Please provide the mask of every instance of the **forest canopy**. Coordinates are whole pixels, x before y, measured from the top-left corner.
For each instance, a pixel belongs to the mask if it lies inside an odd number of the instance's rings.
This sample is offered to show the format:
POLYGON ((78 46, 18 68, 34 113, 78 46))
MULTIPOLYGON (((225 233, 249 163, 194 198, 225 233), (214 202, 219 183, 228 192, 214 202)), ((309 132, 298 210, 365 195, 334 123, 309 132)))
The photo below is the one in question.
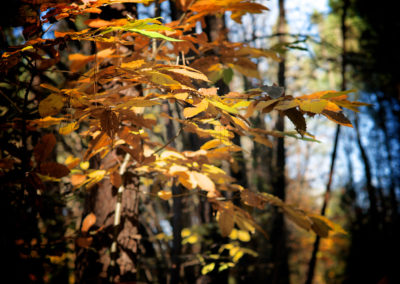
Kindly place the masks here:
MULTIPOLYGON (((361 257, 354 248, 367 246, 372 239, 381 242, 384 250, 372 250, 371 254, 375 261, 385 254, 398 235, 397 195, 399 176, 394 171, 398 156, 391 151, 391 144, 398 148, 397 122, 390 116, 369 115, 369 120, 382 131, 386 168, 390 174, 380 175, 378 162, 372 162, 359 133, 364 129, 357 114, 367 109, 382 111, 392 105, 394 114, 398 113, 398 100, 393 92, 360 76, 349 77, 361 68, 356 59, 376 48, 366 36, 376 25, 366 16, 359 16, 354 1, 332 1, 331 18, 320 18, 321 38, 319 43, 311 36, 290 34, 284 0, 277 1, 279 13, 273 33, 266 37, 256 36, 257 18, 262 18, 271 9, 270 5, 247 0, 186 0, 166 1, 134 0, 20 0, 12 3, 9 10, 1 12, 0 107, 1 144, 0 159, 1 209, 6 219, 2 248, 8 261, 4 266, 6 273, 19 283, 196 283, 264 281, 275 283, 326 281, 353 281, 360 267, 355 264, 361 257), (290 178, 293 156, 302 159, 302 153, 291 154, 296 147, 323 144, 314 132, 316 123, 336 127, 326 188, 321 202, 313 197, 305 172, 298 180, 290 178), (352 180, 352 164, 349 157, 348 183, 340 185, 343 194, 331 189, 336 156, 349 148, 338 148, 339 135, 350 135, 359 152, 365 183, 359 188, 352 180), (303 76, 316 77, 312 64, 329 67, 326 74, 341 84, 325 84, 306 92, 289 76, 296 63, 308 67, 303 76), (232 41, 229 27, 248 27, 249 18, 253 21, 252 41, 232 41), (331 21, 337 24, 333 34, 340 34, 343 45, 335 48, 323 38, 331 21), (327 253, 330 247, 339 250, 315 274, 318 252, 327 253), (357 89, 380 92, 377 101, 366 100, 357 89), (315 59, 299 62, 299 52, 314 50, 315 59), (369 205, 354 197, 360 189, 369 205), (304 258, 303 263, 294 264, 296 258, 304 258), (360 30, 349 23, 362 23, 360 30), (292 238, 305 247, 295 247, 292 238), (336 204, 334 209, 326 211, 330 203, 336 204), (372 232, 371 239, 359 239, 372 232)), ((373 275, 373 281, 394 280, 392 265, 386 270, 383 261, 373 275)), ((379 72, 380 58, 368 67, 379 72)), ((317 164, 311 164, 310 172, 321 173, 317 164)), ((386 77, 391 84, 395 81, 381 72, 376 78, 386 77)), ((315 156, 309 152, 303 162, 315 156)))

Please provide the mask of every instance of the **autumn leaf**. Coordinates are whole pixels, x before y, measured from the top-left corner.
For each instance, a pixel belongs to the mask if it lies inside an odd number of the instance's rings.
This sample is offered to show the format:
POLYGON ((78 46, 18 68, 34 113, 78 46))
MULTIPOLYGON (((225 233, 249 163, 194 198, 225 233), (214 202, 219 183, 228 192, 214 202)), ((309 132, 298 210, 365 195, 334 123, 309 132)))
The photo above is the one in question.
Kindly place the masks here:
POLYGON ((188 107, 183 110, 183 114, 185 118, 190 118, 195 116, 200 113, 204 111, 208 108, 208 101, 204 99, 202 101, 193 107, 188 107))
POLYGON ((85 218, 82 223, 82 227, 81 229, 82 233, 87 233, 92 226, 96 223, 96 217, 94 213, 89 213, 85 218))
POLYGON ((43 136, 35 147, 33 153, 36 161, 39 163, 46 160, 49 156, 53 150, 53 149, 56 144, 56 139, 54 135, 52 134, 47 134, 43 136))
POLYGON ((79 128, 79 126, 77 122, 72 122, 64 126, 59 129, 59 133, 63 135, 67 135, 73 132, 74 131, 79 128))
POLYGON ((201 188, 200 189, 207 191, 214 191, 216 190, 214 182, 207 176, 204 174, 199 172, 193 171, 191 173, 194 177, 194 178, 197 182, 197 186, 201 188))
POLYGON ((68 175, 70 172, 70 170, 64 165, 54 162, 44 162, 46 163, 41 163, 40 168, 40 172, 41 174, 57 178, 61 178, 68 175))
POLYGON ((231 202, 227 202, 223 204, 223 207, 219 208, 217 216, 218 223, 221 231, 221 236, 225 237, 229 236, 234 226, 235 221, 235 214, 234 210, 233 205, 231 202))
POLYGON ((119 188, 122 184, 122 178, 120 174, 116 171, 114 171, 110 176, 110 181, 113 186, 117 188, 119 188))
POLYGON ((38 106, 40 116, 43 117, 54 115, 58 114, 63 107, 64 105, 64 99, 63 95, 56 93, 52 93, 54 94, 51 94, 39 103, 39 108, 38 106))
POLYGON ((169 191, 162 190, 157 193, 158 197, 159 197, 164 200, 168 200, 172 198, 172 193, 173 192, 169 191))

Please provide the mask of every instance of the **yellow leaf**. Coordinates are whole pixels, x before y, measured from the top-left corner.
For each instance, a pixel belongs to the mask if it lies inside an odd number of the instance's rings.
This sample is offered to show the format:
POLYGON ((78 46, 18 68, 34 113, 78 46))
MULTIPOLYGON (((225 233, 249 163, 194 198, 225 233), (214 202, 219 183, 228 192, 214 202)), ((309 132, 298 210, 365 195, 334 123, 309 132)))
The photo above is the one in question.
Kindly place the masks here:
POLYGON ((190 107, 186 108, 183 110, 183 114, 185 118, 190 118, 204 111, 208 108, 208 102, 207 100, 203 100, 198 104, 194 106, 196 107, 190 107))
POLYGON ((206 265, 202 268, 201 272, 203 276, 204 275, 212 271, 212 269, 213 271, 215 267, 215 263, 210 263, 206 265))
POLYGON ((240 241, 245 242, 249 242, 251 239, 251 237, 248 231, 242 230, 238 230, 237 235, 237 237, 240 241))
POLYGON ((41 127, 46 128, 50 126, 59 124, 65 119, 61 117, 60 118, 48 116, 47 117, 39 119, 31 120, 30 122, 38 127, 43 128, 41 127))
POLYGON ((203 73, 196 71, 198 70, 193 69, 189 70, 185 69, 179 69, 175 68, 173 69, 166 69, 169 71, 183 75, 191 78, 194 79, 206 81, 208 82, 209 81, 207 77, 203 73))
POLYGON ((194 177, 192 173, 193 172, 179 172, 178 175, 178 181, 185 187, 190 190, 195 189, 197 185, 197 182, 194 177))
POLYGON ((88 169, 90 165, 89 161, 84 161, 86 162, 81 162, 80 164, 80 168, 83 170, 87 170, 88 169))
POLYGON ((196 243, 196 241, 197 243, 199 239, 197 234, 194 234, 192 235, 186 239, 186 242, 192 244, 196 243))
POLYGON ((64 126, 59 129, 59 133, 63 135, 67 135, 69 134, 78 128, 79 126, 77 122, 73 122, 71 123, 70 123, 64 126))
POLYGON ((137 69, 146 63, 145 62, 145 61, 141 59, 142 60, 137 60, 124 63, 122 63, 120 67, 122 68, 133 69, 137 69))
POLYGON ((63 108, 64 104, 64 98, 61 94, 53 93, 39 103, 39 114, 43 117, 54 115, 58 114, 61 109, 63 108))
POLYGON ((181 172, 187 172, 190 170, 187 167, 179 165, 172 165, 169 169, 169 171, 168 169, 169 174, 174 175, 181 172))
POLYGON ((280 101, 274 108, 274 109, 283 111, 284 110, 290 109, 298 106, 298 104, 297 100, 289 100, 291 101, 286 100, 284 101, 280 101))
POLYGON ((183 238, 187 237, 191 235, 191 233, 190 229, 186 228, 182 229, 181 233, 181 237, 183 238))
POLYGON ((325 100, 312 101, 310 100, 306 100, 304 101, 300 101, 300 108, 304 111, 315 113, 321 113, 324 109, 328 102, 325 100))
POLYGON ((174 94, 174 97, 177 99, 182 100, 186 100, 188 98, 189 94, 190 93, 183 92, 185 93, 180 93, 174 94))
POLYGON ((216 190, 214 182, 206 175, 202 174, 203 173, 193 171, 191 173, 196 181, 198 186, 199 187, 203 190, 208 191, 214 191, 216 190))
POLYGON ((239 113, 238 110, 222 102, 217 101, 213 100, 209 100, 210 103, 215 106, 232 114, 237 114, 239 113))
POLYGON ((159 197, 160 198, 164 200, 168 200, 172 198, 172 193, 173 192, 169 191, 162 190, 157 193, 157 194, 159 197))
POLYGON ((178 81, 174 80, 171 76, 158 72, 154 71, 149 71, 145 73, 144 73, 147 78, 148 76, 149 80, 158 85, 173 86, 181 86, 181 85, 178 81))
POLYGON ((245 123, 244 121, 236 117, 232 116, 230 117, 234 122, 235 124, 240 126, 243 130, 248 130, 249 128, 245 123))
POLYGON ((221 146, 221 139, 215 139, 208 141, 202 145, 200 149, 205 150, 207 150, 218 147, 220 144, 221 146))
POLYGON ((277 98, 279 99, 273 99, 266 101, 262 101, 258 102, 258 103, 254 108, 254 110, 258 111, 263 109, 283 99, 281 98, 277 98))
POLYGON ((237 230, 234 228, 233 228, 229 236, 228 237, 232 240, 236 240, 238 237, 238 230, 237 230))

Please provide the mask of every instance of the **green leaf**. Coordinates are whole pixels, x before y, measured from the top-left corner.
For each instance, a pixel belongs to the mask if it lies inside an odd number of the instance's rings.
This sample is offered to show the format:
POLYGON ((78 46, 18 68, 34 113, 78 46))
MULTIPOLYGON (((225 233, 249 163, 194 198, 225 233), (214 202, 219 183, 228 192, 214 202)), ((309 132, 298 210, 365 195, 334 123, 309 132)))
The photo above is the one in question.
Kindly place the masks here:
POLYGON ((228 69, 224 69, 223 72, 222 77, 225 84, 229 84, 232 81, 234 73, 232 69, 233 68, 226 68, 228 69))
POLYGON ((336 92, 330 92, 322 96, 321 95, 321 99, 328 99, 335 98, 340 96, 345 95, 349 93, 355 92, 358 90, 353 89, 351 90, 336 92))
POLYGON ((142 30, 134 28, 132 28, 126 29, 131 32, 135 32, 149 37, 152 38, 158 38, 163 39, 169 41, 178 42, 182 41, 182 40, 177 39, 166 36, 154 31, 142 30))
POLYGON ((238 114, 238 113, 237 109, 236 109, 225 104, 224 103, 212 100, 208 100, 210 103, 219 108, 233 114, 238 114))

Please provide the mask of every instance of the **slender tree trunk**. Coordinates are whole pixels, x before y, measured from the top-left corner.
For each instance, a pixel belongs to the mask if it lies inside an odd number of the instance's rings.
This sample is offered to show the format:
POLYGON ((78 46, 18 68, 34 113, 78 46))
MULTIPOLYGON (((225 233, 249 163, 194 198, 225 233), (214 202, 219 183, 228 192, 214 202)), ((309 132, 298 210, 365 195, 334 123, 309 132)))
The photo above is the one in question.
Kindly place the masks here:
MULTIPOLYGON (((290 283, 288 259, 287 236, 287 229, 285 225, 284 218, 281 213, 276 211, 275 214, 275 218, 271 236, 271 242, 273 247, 272 252, 272 258, 274 267, 272 273, 272 283, 290 283)), ((275 176, 275 180, 273 181, 274 189, 274 194, 281 199, 285 201, 285 189, 286 185, 285 174, 285 165, 286 161, 285 152, 285 145, 284 138, 278 138, 276 148, 276 157, 274 162, 275 176)), ((283 34, 286 32, 286 13, 284 5, 284 0, 279 0, 278 5, 279 3, 278 33, 283 34)), ((282 59, 278 67, 278 85, 286 88, 286 77, 285 73, 286 65, 286 54, 281 54, 282 59)), ((284 119, 283 115, 279 115, 275 128, 279 131, 284 131, 285 127, 284 119)), ((280 44, 284 42, 284 37, 280 35, 279 40, 280 44)))
MULTIPOLYGON (((348 0, 344 0, 342 11, 341 24, 342 46, 341 78, 341 90, 343 91, 347 88, 346 73, 347 58, 346 49, 346 35, 347 29, 345 21, 346 21, 348 8, 350 4, 348 0)), ((320 213, 323 217, 325 215, 329 200, 331 191, 332 179, 333 179, 335 162, 337 154, 337 150, 339 139, 341 126, 337 124, 336 128, 334 144, 332 153, 331 157, 331 161, 329 175, 322 207, 320 213)), ((310 261, 307 276, 305 283, 310 284, 313 282, 317 260, 317 255, 319 248, 320 240, 320 236, 316 236, 310 261)))

